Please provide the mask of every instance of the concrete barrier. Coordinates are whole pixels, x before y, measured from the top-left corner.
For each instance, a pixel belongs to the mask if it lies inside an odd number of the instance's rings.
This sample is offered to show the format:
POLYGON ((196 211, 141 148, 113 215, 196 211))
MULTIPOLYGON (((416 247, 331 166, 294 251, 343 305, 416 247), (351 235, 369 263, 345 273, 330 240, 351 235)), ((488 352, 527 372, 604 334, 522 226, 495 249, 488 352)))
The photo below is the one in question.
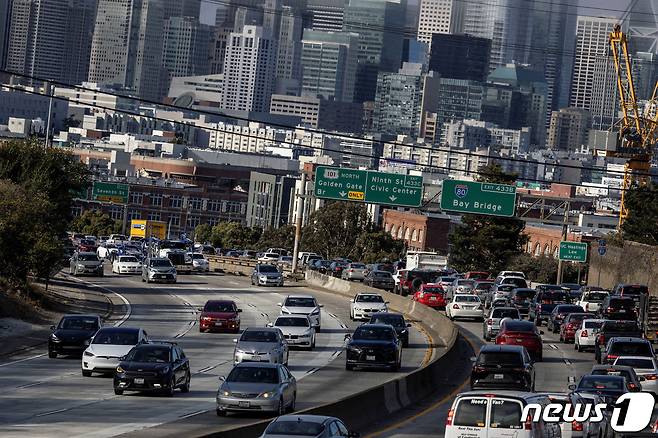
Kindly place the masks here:
MULTIPOLYGON (((355 283, 328 276, 312 271, 306 271, 306 283, 326 289, 336 294, 350 298, 359 292, 375 292, 381 294, 389 304, 390 309, 404 314, 409 320, 420 322, 431 339, 432 346, 442 348, 440 354, 434 354, 427 365, 404 376, 334 402, 297 412, 301 414, 308 414, 334 416, 342 419, 351 428, 355 430, 363 428, 423 399, 448 386, 444 377, 446 370, 450 369, 463 358, 464 352, 454 348, 458 335, 458 331, 454 324, 442 313, 404 297, 355 283)), ((238 438, 259 437, 271 420, 267 420, 236 428, 202 435, 204 437, 238 438)))

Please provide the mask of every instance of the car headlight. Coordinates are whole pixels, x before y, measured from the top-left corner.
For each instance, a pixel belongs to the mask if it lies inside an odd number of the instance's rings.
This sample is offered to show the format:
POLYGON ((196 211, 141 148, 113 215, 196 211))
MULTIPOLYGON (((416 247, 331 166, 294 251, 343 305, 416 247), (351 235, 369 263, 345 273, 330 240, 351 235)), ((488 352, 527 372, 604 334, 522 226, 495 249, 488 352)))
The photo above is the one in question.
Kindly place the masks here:
POLYGON ((407 331, 408 330, 404 329, 402 330, 401 331, 402 335, 403 334, 407 332, 407 331))
POLYGON ((120 365, 116 368, 116 372, 119 373, 124 373, 125 371, 120 365))
POLYGON ((303 333, 302 336, 307 337, 311 336, 311 330, 309 329, 303 333))
POLYGON ((288 310, 284 308, 282 308, 281 311, 283 314, 289 314, 292 313, 288 310))
POLYGON ((162 375, 167 374, 170 370, 169 366, 167 366, 159 370, 162 375))
POLYGON ((54 333, 50 335, 51 340, 52 340, 56 342, 60 341, 60 340, 54 333))
POLYGON ((205 316, 200 319, 203 321, 212 321, 212 318, 210 317, 205 316))
POLYGON ((347 348, 348 350, 356 353, 360 353, 362 351, 361 348, 360 348, 356 346, 348 346, 347 348))
POLYGON ((231 392, 226 390, 222 390, 221 392, 220 390, 221 394, 222 395, 226 397, 231 396, 231 392))
POLYGON ((271 391, 269 392, 264 392, 259 395, 259 397, 266 398, 270 398, 274 397, 275 393, 271 391))
POLYGON ((84 354, 84 356, 93 357, 94 357, 94 354, 88 351, 85 351, 84 354))
POLYGON ((259 279, 262 280, 267 280, 267 276, 263 275, 259 275, 259 279))
POLYGON ((235 352, 235 354, 245 354, 245 351, 238 349, 236 349, 235 352))
POLYGON ((76 266, 81 269, 85 269, 85 265, 79 264, 76 266))
POLYGON ((311 311, 311 315, 316 315, 320 314, 320 308, 316 308, 312 313, 311 311))

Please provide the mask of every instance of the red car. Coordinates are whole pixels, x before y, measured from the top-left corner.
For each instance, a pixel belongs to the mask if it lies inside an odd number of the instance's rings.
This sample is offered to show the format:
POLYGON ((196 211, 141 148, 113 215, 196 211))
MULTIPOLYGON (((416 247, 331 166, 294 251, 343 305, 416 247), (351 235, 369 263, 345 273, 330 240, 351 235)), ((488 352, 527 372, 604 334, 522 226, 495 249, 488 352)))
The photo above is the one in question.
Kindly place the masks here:
POLYGON ((533 322, 525 320, 519 320, 507 319, 502 321, 500 330, 495 340, 496 345, 515 345, 524 346, 530 355, 534 357, 535 361, 542 361, 543 355, 541 333, 533 322))
POLYGON ((235 302, 230 300, 208 300, 203 308, 200 316, 199 327, 200 332, 215 331, 238 333, 240 329, 240 320, 239 313, 243 311, 238 308, 235 302))
POLYGON ((477 271, 470 271, 465 273, 464 278, 464 279, 483 280, 489 279, 491 275, 489 272, 477 271))
POLYGON ((412 300, 413 300, 433 308, 445 308, 447 301, 445 296, 445 292, 439 283, 426 283, 421 285, 419 290, 413 295, 412 300))
POLYGON ((97 248, 96 242, 94 240, 88 239, 81 239, 78 245, 78 251, 81 252, 96 252, 97 248))
POLYGON ((593 314, 589 313, 571 313, 566 316, 563 321, 560 327, 560 341, 565 343, 569 343, 574 342, 575 338, 575 333, 581 326, 583 319, 594 319, 597 317, 593 314))

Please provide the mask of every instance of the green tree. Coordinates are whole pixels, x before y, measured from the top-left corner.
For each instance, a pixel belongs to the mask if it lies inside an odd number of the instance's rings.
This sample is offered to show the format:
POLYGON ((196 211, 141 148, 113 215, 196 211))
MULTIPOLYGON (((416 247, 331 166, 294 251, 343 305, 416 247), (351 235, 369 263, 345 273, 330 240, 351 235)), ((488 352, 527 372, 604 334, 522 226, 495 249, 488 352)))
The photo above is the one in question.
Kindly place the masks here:
POLYGON ((278 228, 269 228, 265 229, 254 247, 259 250, 265 250, 268 248, 282 248, 292 250, 294 245, 295 226, 291 225, 285 225, 278 228))
POLYGON ((202 224, 195 227, 194 232, 194 240, 201 243, 210 242, 212 233, 212 227, 208 224, 202 224))
MULTIPOLYGON (((466 214, 462 216, 462 222, 450 235, 451 250, 449 262, 451 266, 460 271, 479 270, 489 271, 494 273, 504 269, 512 258, 521 253, 527 241, 527 236, 523 235, 524 222, 513 218, 507 218, 483 215, 466 214)), ((480 169, 480 181, 497 183, 510 184, 514 183, 516 179, 515 175, 503 173, 499 165, 495 164, 480 169)))
POLYGON ((365 263, 371 263, 383 261, 387 261, 392 262, 400 259, 404 251, 404 242, 400 240, 396 240, 388 233, 382 230, 365 232, 358 237, 352 250, 349 254, 350 258, 361 261, 365 263))
POLYGON ((122 224, 120 221, 112 219, 109 215, 99 210, 87 210, 81 215, 77 217, 72 221, 71 226, 72 231, 95 236, 107 235, 121 232, 122 224))
POLYGON ((315 252, 328 259, 341 256, 346 257, 352 252, 359 237, 365 232, 375 231, 370 219, 365 205, 356 203, 339 201, 330 203, 312 213, 309 218, 309 222, 302 232, 301 246, 303 250, 315 252))
POLYGON ((645 187, 633 187, 625 193, 625 203, 628 210, 628 216, 624 221, 621 227, 621 233, 624 239, 651 245, 658 245, 658 186, 652 185, 645 187))
POLYGON ((237 222, 221 222, 212 228, 210 239, 213 245, 224 248, 249 249, 253 247, 259 239, 262 233, 261 228, 251 227, 247 227, 237 222))

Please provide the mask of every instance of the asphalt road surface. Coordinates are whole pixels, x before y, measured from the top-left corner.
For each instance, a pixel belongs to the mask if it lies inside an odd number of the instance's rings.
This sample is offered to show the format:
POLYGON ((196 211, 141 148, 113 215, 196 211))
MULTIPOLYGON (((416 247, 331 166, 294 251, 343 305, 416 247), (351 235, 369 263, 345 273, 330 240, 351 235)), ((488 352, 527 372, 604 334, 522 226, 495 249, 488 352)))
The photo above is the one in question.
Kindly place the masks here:
POLYGON ((317 334, 315 351, 291 351, 289 363, 291 372, 298 378, 297 410, 329 402, 377 385, 418 368, 428 357, 428 340, 414 325, 410 333, 410 348, 403 351, 403 367, 399 373, 370 371, 344 371, 344 334, 352 331, 359 323, 349 321, 349 300, 322 290, 291 284, 278 289, 250 286, 248 279, 212 273, 180 276, 177 284, 143 284, 139 276, 119 276, 107 270, 104 278, 83 277, 78 280, 92 284, 108 293, 117 293, 130 304, 129 310, 118 323, 126 327, 143 327, 152 339, 176 339, 189 357, 193 374, 190 394, 177 392, 173 398, 136 393, 114 396, 111 377, 96 375, 90 378, 81 377, 80 357, 49 359, 44 351, 35 351, 0 362, 0 437, 110 437, 128 433, 141 435, 182 436, 220 425, 227 428, 254 420, 253 416, 232 415, 222 419, 215 415, 214 397, 218 386, 218 377, 227 375, 232 367, 233 340, 238 336, 232 334, 198 333, 198 309, 209 299, 234 299, 242 310, 241 327, 264 326, 279 314, 277 303, 282 301, 288 293, 312 293, 324 307, 322 315, 322 332, 317 334))

